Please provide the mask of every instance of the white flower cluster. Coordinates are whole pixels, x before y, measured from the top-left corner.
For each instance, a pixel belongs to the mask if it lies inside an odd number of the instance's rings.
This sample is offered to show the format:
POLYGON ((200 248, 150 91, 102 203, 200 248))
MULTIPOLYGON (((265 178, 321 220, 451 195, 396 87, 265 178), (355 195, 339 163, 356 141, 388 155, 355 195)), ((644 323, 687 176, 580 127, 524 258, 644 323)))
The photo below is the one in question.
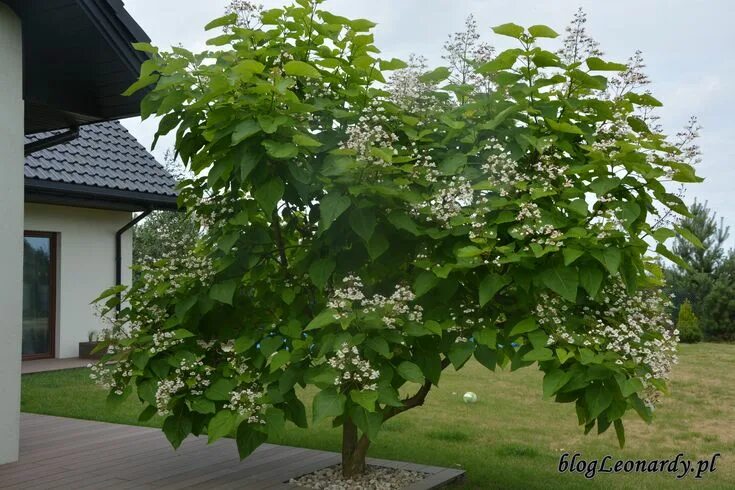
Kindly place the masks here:
POLYGON ((334 290, 329 298, 327 306, 335 311, 335 318, 340 319, 346 318, 349 314, 356 311, 364 314, 381 313, 383 324, 388 328, 396 328, 399 320, 405 320, 413 322, 421 322, 423 317, 423 308, 419 305, 410 304, 415 300, 415 294, 406 285, 397 285, 393 293, 388 297, 378 294, 368 297, 363 293, 364 286, 361 279, 354 275, 349 275, 343 279, 341 287, 334 290))
POLYGON ((259 390, 255 387, 245 387, 247 388, 231 391, 229 403, 225 404, 224 408, 237 412, 239 415, 247 418, 248 423, 255 424, 266 424, 264 414, 266 406, 263 402, 265 393, 259 390))
POLYGON ((213 367, 205 365, 202 360, 194 360, 188 361, 184 358, 174 372, 177 377, 185 380, 186 384, 189 388, 192 395, 203 395, 204 391, 211 383, 210 379, 211 375, 214 371, 213 367))
POLYGON ((373 391, 377 390, 376 380, 380 377, 379 371, 373 369, 369 361, 361 357, 359 351, 355 345, 350 348, 349 344, 344 343, 334 356, 328 359, 329 366, 337 370, 340 374, 334 379, 334 384, 344 390, 352 388, 355 388, 361 391, 373 391))
POLYGON ((449 225, 451 219, 462 214, 463 210, 473 206, 475 199, 474 191, 471 182, 463 176, 457 176, 455 175, 439 189, 437 193, 429 200, 415 206, 412 210, 412 214, 417 215, 424 213, 428 213, 432 218, 445 226, 449 225))
POLYGON ((428 71, 428 66, 426 57, 411 54, 407 63, 407 67, 393 72, 389 80, 387 88, 392 102, 406 111, 416 114, 423 114, 435 110, 438 105, 438 99, 432 95, 436 88, 436 84, 431 82, 423 82, 420 77, 428 71))
POLYGON ((112 364, 106 364, 100 363, 87 365, 91 369, 90 378, 97 384, 111 391, 117 395, 122 395, 133 374, 133 367, 130 361, 125 360, 112 364))
POLYGON ((372 148, 390 149, 393 153, 393 146, 398 140, 396 135, 386 129, 389 121, 379 100, 374 100, 369 108, 360 117, 357 123, 348 127, 346 131, 348 139, 340 145, 340 148, 355 151, 357 160, 370 163, 379 167, 390 167, 390 163, 377 156, 373 155, 372 148))
POLYGON ((481 317, 477 319, 478 309, 476 306, 469 304, 461 304, 458 313, 452 313, 451 315, 454 325, 447 329, 447 332, 457 332, 458 334, 454 342, 457 343, 464 343, 469 342, 469 337, 475 329, 484 325, 485 319, 481 317))
POLYGON ((171 331, 166 331, 164 332, 157 332, 153 333, 153 345, 150 349, 150 353, 154 354, 168 350, 174 346, 182 343, 184 339, 179 339, 175 338, 175 332, 171 331))
POLYGON ((535 172, 532 176, 531 188, 539 188, 545 191, 550 191, 555 190, 559 185, 563 188, 568 188, 573 186, 573 182, 566 173, 568 166, 562 161, 563 155, 556 153, 552 155, 545 154, 541 156, 539 160, 532 166, 535 172))
POLYGON ((636 374, 639 366, 647 372, 641 378, 645 388, 644 399, 651 407, 658 397, 658 391, 650 381, 655 380, 663 382, 668 380, 672 367, 677 361, 676 349, 678 341, 678 331, 674 329, 667 311, 671 303, 662 294, 641 290, 629 296, 621 283, 617 283, 604 288, 600 293, 600 307, 583 306, 580 311, 574 311, 557 296, 542 295, 536 309, 540 324, 545 327, 550 335, 549 344, 565 343, 577 345, 601 352, 613 352, 620 355, 616 363, 636 374), (568 329, 568 319, 573 316, 583 319, 586 328, 573 330, 568 329))
POLYGON ((538 205, 532 202, 525 202, 520 205, 519 211, 516 217, 517 221, 522 222, 519 227, 515 228, 520 235, 527 238, 532 237, 532 242, 544 246, 561 246, 563 243, 563 234, 551 224, 544 224, 540 222, 542 215, 538 205))
POLYGON ((180 378, 175 378, 173 379, 165 379, 159 380, 155 396, 156 400, 156 407, 159 415, 164 416, 171 414, 171 410, 168 408, 173 397, 186 387, 184 381, 180 378))
POLYGON ((498 140, 492 139, 484 148, 491 152, 487 158, 486 162, 482 164, 481 169, 493 185, 499 187, 499 193, 502 197, 506 197, 516 192, 517 186, 523 182, 527 182, 528 178, 520 169, 518 163, 498 140))

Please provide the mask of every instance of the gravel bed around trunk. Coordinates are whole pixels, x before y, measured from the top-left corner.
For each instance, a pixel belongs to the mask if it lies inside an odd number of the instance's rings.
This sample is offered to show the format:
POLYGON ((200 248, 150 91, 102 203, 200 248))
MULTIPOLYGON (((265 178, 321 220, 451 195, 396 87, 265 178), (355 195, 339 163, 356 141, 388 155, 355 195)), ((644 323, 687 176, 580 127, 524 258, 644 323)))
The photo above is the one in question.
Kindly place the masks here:
POLYGON ((341 465, 337 464, 290 480, 289 483, 298 485, 305 488, 320 490, 398 490, 403 489, 416 482, 426 478, 427 474, 419 472, 393 468, 368 465, 367 469, 365 474, 352 480, 347 480, 342 477, 341 465))

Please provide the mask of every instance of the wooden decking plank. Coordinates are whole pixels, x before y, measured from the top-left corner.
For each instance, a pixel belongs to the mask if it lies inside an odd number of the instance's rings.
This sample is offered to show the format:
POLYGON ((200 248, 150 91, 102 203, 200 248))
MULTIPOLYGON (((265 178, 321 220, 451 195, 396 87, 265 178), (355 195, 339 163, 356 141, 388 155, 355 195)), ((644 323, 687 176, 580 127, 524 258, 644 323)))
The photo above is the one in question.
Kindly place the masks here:
MULTIPOLYGON (((223 439, 209 446, 205 438, 187 439, 175 453, 158 429, 70 419, 41 415, 23 414, 21 418, 21 462, 0 466, 0 489, 64 489, 84 490, 167 489, 199 488, 214 489, 282 490, 298 488, 286 483, 291 479, 339 463, 340 457, 338 453, 264 444, 242 462, 238 461, 235 444, 232 439, 223 439)), ((463 475, 461 470, 381 460, 370 458, 368 464, 423 471, 432 474, 413 490, 432 488, 435 482, 441 483, 463 475)))

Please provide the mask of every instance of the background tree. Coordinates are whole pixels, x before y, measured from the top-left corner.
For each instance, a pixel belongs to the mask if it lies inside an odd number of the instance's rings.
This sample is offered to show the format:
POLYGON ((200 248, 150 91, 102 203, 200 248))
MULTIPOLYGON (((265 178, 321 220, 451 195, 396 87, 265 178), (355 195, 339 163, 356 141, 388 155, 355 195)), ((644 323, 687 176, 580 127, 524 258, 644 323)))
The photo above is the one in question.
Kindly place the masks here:
POLYGON ((691 216, 681 219, 680 233, 676 236, 673 249, 683 262, 667 268, 666 272, 668 288, 673 298, 675 313, 685 301, 689 301, 696 316, 700 318, 706 339, 712 340, 729 339, 735 335, 735 322, 732 315, 733 310, 731 298, 735 296, 735 286, 732 281, 733 261, 733 251, 728 252, 723 248, 729 236, 729 228, 725 227, 722 219, 718 220, 716 215, 706 204, 695 201, 691 208, 691 216), (699 247, 692 244, 690 234, 694 237, 699 247))
MULTIPOLYGON (((569 63, 541 45, 558 34, 547 26, 495 26, 494 33, 516 39, 517 45, 473 69, 496 84, 491 93, 447 81, 453 72, 444 66, 406 79, 432 87, 419 104, 398 104, 382 73, 409 68, 405 62, 377 58, 369 20, 340 17, 320 8, 321 1, 298 0, 293 6, 263 11, 256 26, 240 26, 237 12, 212 21, 206 29, 225 29, 207 42, 213 49, 196 55, 179 46, 168 53, 144 43, 137 47, 151 54, 131 92, 150 86, 142 104, 142 116, 160 115, 159 136, 175 131, 177 153, 195 176, 182 186, 182 203, 188 216, 202 220, 205 232, 194 248, 149 267, 127 293, 110 353, 95 369, 116 402, 135 390, 145 405, 141 418, 164 413, 164 433, 176 447, 190 434, 207 433, 210 441, 234 432, 242 458, 290 421, 300 427, 308 424, 299 386, 315 386, 312 421, 327 419, 342 430, 342 471, 347 478, 365 471, 365 455, 385 421, 422 405, 446 368, 461 369, 472 356, 488 369, 536 366, 544 373, 543 395, 562 403, 573 403, 584 431, 614 429, 624 443, 623 414, 632 409, 648 422, 675 359, 676 338, 659 287, 658 268, 646 258, 651 235, 660 253, 679 261, 663 243, 675 230, 650 226, 665 208, 686 215, 686 207, 661 181, 694 182, 700 180, 669 138, 637 117, 637 107, 661 105, 653 96, 631 90, 610 98, 606 73, 625 72, 629 67, 593 56, 569 63)), ((115 307, 115 287, 100 298, 115 307)))
POLYGON ((688 343, 696 343, 702 341, 702 332, 700 327, 699 320, 694 313, 689 300, 685 300, 679 309, 677 324, 677 328, 679 331, 679 335, 681 342, 688 343))
MULTIPOLYGON (((170 259, 181 253, 181 249, 190 249, 194 247, 201 233, 199 222, 182 212, 158 210, 153 212, 133 229, 133 252, 134 276, 138 276, 140 268, 163 259, 170 259)), ((164 157, 164 166, 171 176, 179 183, 190 176, 182 165, 176 161, 173 152, 167 151, 164 157)))

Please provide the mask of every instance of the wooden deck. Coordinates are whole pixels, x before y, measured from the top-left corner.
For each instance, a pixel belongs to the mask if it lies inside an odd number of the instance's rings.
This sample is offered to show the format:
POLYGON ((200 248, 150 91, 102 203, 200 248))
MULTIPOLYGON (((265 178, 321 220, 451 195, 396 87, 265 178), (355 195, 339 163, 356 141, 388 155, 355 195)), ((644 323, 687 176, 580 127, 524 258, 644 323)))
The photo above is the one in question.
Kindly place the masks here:
POLYGON ((77 358, 65 358, 61 359, 55 358, 49 359, 27 360, 22 362, 22 374, 29 374, 79 368, 85 367, 90 363, 97 362, 93 360, 77 358))
MULTIPOLYGON (((162 489, 200 488, 205 489, 292 489, 296 487, 285 483, 290 479, 339 462, 339 455, 335 453, 298 448, 264 444, 242 463, 238 459, 234 441, 226 438, 208 446, 205 438, 189 438, 175 453, 159 429, 154 429, 31 414, 21 414, 20 462, 0 466, 0 488, 19 489, 162 489)), ((462 478, 463 472, 459 470, 377 460, 370 460, 371 464, 400 467, 429 474, 427 478, 411 486, 410 490, 431 489, 462 478)))

